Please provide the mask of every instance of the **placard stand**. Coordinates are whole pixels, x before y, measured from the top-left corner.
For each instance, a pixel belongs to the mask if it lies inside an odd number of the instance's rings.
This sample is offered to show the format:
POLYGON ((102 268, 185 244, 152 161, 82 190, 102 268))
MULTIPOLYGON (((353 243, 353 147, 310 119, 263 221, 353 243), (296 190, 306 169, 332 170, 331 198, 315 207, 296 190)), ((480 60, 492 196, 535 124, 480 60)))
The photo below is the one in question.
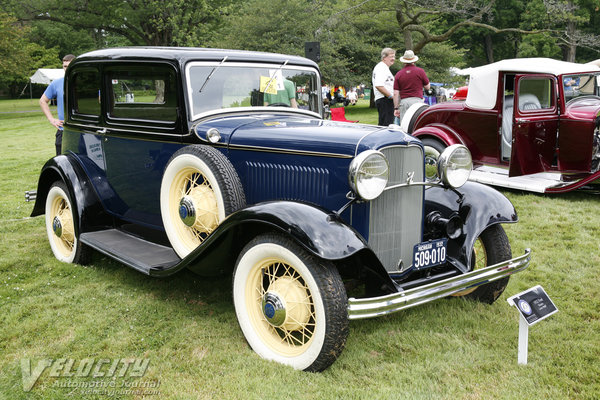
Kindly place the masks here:
POLYGON ((528 328, 529 326, 523 315, 520 314, 519 323, 519 328, 518 351, 518 364, 526 365, 528 356, 528 328))
POLYGON ((518 364, 527 364, 528 352, 528 330, 529 326, 534 324, 559 311, 540 285, 511 297, 507 299, 509 304, 516 307, 519 312, 519 327, 518 350, 518 364))

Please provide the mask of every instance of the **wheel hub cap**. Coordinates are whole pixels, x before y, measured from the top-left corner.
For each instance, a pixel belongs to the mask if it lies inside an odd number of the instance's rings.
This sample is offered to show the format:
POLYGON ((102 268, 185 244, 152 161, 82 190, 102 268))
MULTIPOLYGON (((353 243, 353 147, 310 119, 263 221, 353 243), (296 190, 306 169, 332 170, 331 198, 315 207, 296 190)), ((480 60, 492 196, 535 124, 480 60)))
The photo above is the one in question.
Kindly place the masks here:
POLYGON ((180 200, 179 206, 179 215, 181 219, 184 224, 190 227, 194 225, 196 219, 196 215, 194 205, 192 199, 185 197, 180 200))
POLYGON ((60 238, 62 236, 62 232, 63 230, 61 221, 59 217, 57 216, 55 216, 52 223, 52 228, 55 235, 60 238))
POLYGON ((216 196, 210 186, 204 185, 200 185, 191 189, 188 194, 181 198, 179 205, 179 215, 181 220, 185 225, 198 231, 208 233, 215 229, 218 225, 218 208, 216 196))
POLYGON ((308 301, 309 295, 306 289, 298 280, 288 276, 278 277, 274 282, 272 282, 263 298, 262 309, 264 315, 266 319, 271 325, 290 331, 299 330, 305 327, 309 322, 311 313, 310 306, 308 301))
POLYGON ((265 294, 263 299, 262 306, 263 313, 268 322, 272 325, 278 327, 282 325, 285 321, 286 317, 286 311, 284 303, 277 293, 269 292, 265 294))

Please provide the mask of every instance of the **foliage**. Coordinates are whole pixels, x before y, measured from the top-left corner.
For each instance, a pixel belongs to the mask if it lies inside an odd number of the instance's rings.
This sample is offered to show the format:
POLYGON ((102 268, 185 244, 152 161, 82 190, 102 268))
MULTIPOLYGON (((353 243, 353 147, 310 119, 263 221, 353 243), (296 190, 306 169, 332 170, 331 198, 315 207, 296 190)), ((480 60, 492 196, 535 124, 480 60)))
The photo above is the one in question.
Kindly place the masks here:
POLYGON ((221 17, 228 10, 229 2, 216 0, 96 0, 92 2, 75 0, 20 0, 12 5, 22 20, 30 21, 43 20, 68 25, 79 31, 84 30, 94 30, 99 34, 110 33, 124 37, 133 45, 198 46, 207 42, 221 17))
POLYGON ((104 43, 97 41, 95 30, 78 30, 66 24, 61 24, 50 21, 33 21, 31 24, 31 29, 28 37, 31 41, 40 45, 46 48, 57 48, 59 56, 59 66, 61 58, 68 54, 78 55, 91 50, 101 47, 104 43))
POLYGON ((14 17, 4 13, 0 13, 0 82, 7 83, 12 82, 22 77, 20 72, 28 62, 28 55, 25 46, 25 41, 23 38, 27 30, 25 27, 19 25, 14 17))
POLYGON ((47 67, 61 67, 56 48, 47 48, 37 43, 28 40, 29 27, 24 26, 17 22, 16 18, 4 13, 0 13, 0 88, 4 87, 9 89, 12 96, 16 96, 19 92, 27 83, 29 78, 38 68, 47 67))
MULTIPOLYGON (((213 39, 213 44, 218 47, 260 51, 276 52, 304 56, 306 42, 320 41, 321 66, 324 81, 337 85, 349 85, 354 82, 358 83, 351 53, 346 52, 348 30, 346 25, 340 26, 336 24, 335 18, 328 18, 332 10, 328 1, 284 0, 251 0, 241 3, 238 9, 230 15, 226 22, 226 28, 221 30, 221 34, 213 39)), ((350 33, 354 32, 350 26, 350 33)), ((357 43, 356 38, 352 43, 357 43)))
MULTIPOLYGON (((447 72, 449 67, 476 66, 506 58, 521 57, 552 57, 586 62, 600 57, 600 0, 338 0, 94 0, 5 0, 0 9, 9 12, 18 18, 12 22, 13 29, 21 30, 16 40, 9 40, 9 32, 0 38, 15 48, 14 55, 25 52, 27 41, 50 50, 48 57, 58 52, 58 58, 67 53, 80 54, 91 49, 128 45, 200 46, 244 49, 304 55, 304 42, 318 41, 321 46, 321 60, 319 65, 325 82, 331 85, 354 85, 369 82, 373 66, 379 61, 380 49, 391 46, 400 54, 406 49, 412 49, 423 58, 421 65, 438 80, 448 82, 451 78, 447 72)), ((14 92, 18 81, 28 75, 33 63, 24 61, 26 56, 20 55, 7 75, 0 77, 0 88, 6 88, 12 82, 14 92), (17 81, 7 76, 15 74, 20 77, 17 81)), ((400 68, 398 64, 391 67, 393 73, 400 68)))

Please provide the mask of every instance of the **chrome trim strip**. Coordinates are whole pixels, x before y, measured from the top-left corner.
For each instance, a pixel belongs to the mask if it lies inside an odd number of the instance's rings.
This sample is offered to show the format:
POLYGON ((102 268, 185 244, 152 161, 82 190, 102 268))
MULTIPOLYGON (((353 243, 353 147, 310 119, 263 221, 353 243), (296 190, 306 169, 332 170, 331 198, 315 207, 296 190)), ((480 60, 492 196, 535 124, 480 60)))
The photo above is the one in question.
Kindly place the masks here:
MULTIPOLYGON (((189 136, 190 134, 189 132, 183 133, 168 133, 162 132, 148 131, 129 129, 122 128, 108 127, 102 125, 102 128, 106 129, 106 132, 104 134, 110 135, 111 132, 138 133, 136 134, 170 136, 175 138, 189 136)), ((92 130, 96 133, 100 125, 89 125, 74 123, 69 123, 64 126, 69 127, 75 127, 92 130)))
POLYGON ((473 271, 436 282, 397 293, 371 298, 349 298, 348 303, 348 319, 360 319, 381 316, 426 303, 441 298, 446 297, 469 288, 488 283, 523 270, 528 267, 531 259, 531 249, 526 249, 523 255, 482 269, 473 271))
POLYGON ((275 153, 279 153, 299 155, 326 157, 340 158, 347 159, 351 159, 354 157, 352 155, 344 154, 330 153, 307 151, 286 149, 244 145, 237 145, 231 144, 228 149, 242 150, 259 151, 275 153))

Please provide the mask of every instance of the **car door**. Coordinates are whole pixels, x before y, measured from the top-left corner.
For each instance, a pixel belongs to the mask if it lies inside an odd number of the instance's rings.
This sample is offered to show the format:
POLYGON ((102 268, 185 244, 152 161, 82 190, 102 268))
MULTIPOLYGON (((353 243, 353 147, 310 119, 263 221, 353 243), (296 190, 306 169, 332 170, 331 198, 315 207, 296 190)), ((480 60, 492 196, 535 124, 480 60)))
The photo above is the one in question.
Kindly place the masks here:
POLYGON ((180 125, 178 109, 179 93, 175 68, 167 63, 146 63, 125 62, 109 64, 103 67, 106 111, 106 122, 103 132, 102 146, 105 159, 106 181, 115 194, 110 198, 104 200, 106 208, 115 215, 123 219, 156 227, 162 226, 159 200, 161 179, 166 164, 173 153, 182 146, 182 129, 180 125))
POLYGON ((513 114, 512 146, 509 172, 509 176, 518 176, 532 174, 547 171, 556 165, 556 151, 558 127, 557 82, 555 76, 544 74, 530 74, 526 75, 515 75, 515 90, 513 114))

